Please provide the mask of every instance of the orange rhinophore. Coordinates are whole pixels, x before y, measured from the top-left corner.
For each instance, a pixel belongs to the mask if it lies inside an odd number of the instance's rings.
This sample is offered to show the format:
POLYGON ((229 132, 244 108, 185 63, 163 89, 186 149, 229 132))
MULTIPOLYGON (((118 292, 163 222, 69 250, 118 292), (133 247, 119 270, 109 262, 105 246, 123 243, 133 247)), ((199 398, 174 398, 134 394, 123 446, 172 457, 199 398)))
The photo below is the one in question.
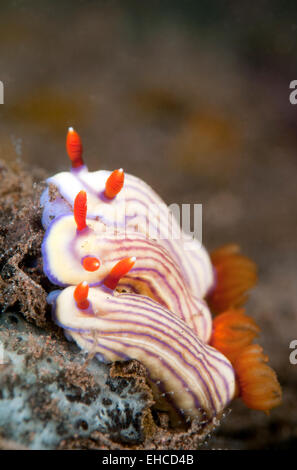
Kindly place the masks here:
POLYGON ((250 408, 263 411, 267 413, 273 408, 280 405, 282 393, 275 371, 267 365, 268 357, 264 355, 262 347, 256 344, 252 344, 243 349, 243 350, 234 362, 234 366, 239 388, 239 394, 245 404, 250 408))
POLYGON ((219 315, 213 320, 213 331, 210 343, 212 346, 224 354, 232 363, 246 346, 250 345, 256 336, 258 336, 260 329, 253 319, 246 315, 242 309, 231 309, 219 315))
POLYGON ((116 264, 112 269, 104 281, 104 285, 110 288, 111 289, 115 289, 120 279, 131 270, 136 260, 136 257, 129 257, 123 259, 116 264))
POLYGON ((77 195, 74 202, 74 218, 77 226, 77 230, 81 231, 87 227, 86 223, 87 207, 87 195, 85 191, 81 190, 77 195))
POLYGON ((72 164, 72 168, 77 168, 83 165, 82 155, 83 149, 81 140, 79 134, 71 127, 69 127, 66 139, 66 146, 67 152, 72 164))
POLYGON ((247 299, 247 291, 253 287, 257 280, 257 269, 255 263, 240 253, 240 248, 236 245, 227 245, 211 253, 211 260, 215 270, 216 276, 216 285, 214 289, 208 297, 208 302, 214 313, 220 313, 225 311, 232 307, 236 308, 242 306, 247 299))
POLYGON ((88 298, 89 287, 86 281, 84 281, 77 285, 77 286, 74 291, 74 298, 76 302, 78 307, 81 309, 87 309, 89 306, 89 302, 87 298, 88 298))
POLYGON ((113 171, 108 178, 105 185, 105 196, 110 199, 112 199, 120 192, 123 187, 124 181, 124 173, 123 169, 119 169, 113 171))
POLYGON ((82 263, 85 270, 91 272, 93 272, 99 269, 100 265, 100 261, 95 257, 88 256, 84 258, 82 263))

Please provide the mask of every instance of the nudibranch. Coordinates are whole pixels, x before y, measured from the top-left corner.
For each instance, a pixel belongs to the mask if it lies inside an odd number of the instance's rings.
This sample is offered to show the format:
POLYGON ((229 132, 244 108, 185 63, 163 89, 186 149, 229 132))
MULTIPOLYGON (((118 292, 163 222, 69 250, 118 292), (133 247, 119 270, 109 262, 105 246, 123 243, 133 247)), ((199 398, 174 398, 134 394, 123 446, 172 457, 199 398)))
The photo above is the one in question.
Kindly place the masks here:
POLYGON ((281 390, 275 373, 267 364, 267 358, 260 347, 253 342, 260 330, 254 320, 244 313, 242 306, 246 299, 248 290, 255 284, 257 275, 254 263, 242 255, 237 245, 229 245, 209 255, 199 242, 182 233, 177 222, 166 205, 150 187, 138 178, 125 174, 123 170, 89 172, 83 161, 81 139, 74 129, 70 128, 66 140, 67 152, 72 164, 71 171, 59 173, 47 180, 48 186, 40 198, 43 211, 42 222, 46 231, 42 246, 44 272, 52 283, 60 288, 49 295, 54 321, 64 329, 67 338, 74 340, 80 347, 95 354, 100 361, 109 362, 136 359, 145 365, 157 408, 169 411, 173 426, 193 417, 218 417, 233 398, 239 395, 248 407, 267 412, 281 402, 281 390))

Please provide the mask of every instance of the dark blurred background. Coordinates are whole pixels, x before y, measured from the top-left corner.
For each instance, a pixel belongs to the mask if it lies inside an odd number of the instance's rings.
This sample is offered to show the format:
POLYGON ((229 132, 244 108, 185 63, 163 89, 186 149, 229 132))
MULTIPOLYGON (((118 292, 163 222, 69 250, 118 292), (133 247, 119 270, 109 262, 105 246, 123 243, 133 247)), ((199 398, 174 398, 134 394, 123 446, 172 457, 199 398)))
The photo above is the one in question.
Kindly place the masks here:
POLYGON ((0 106, 0 158, 5 160, 22 159, 30 166, 39 166, 50 174, 68 168, 65 141, 67 126, 73 125, 82 136, 86 161, 90 170, 122 168, 146 180, 167 202, 203 203, 203 243, 211 249, 227 242, 236 242, 259 266, 259 285, 252 295, 247 309, 263 329, 261 341, 267 352, 284 388, 283 405, 266 416, 236 403, 231 413, 207 445, 211 448, 289 448, 297 445, 297 367, 289 364, 289 342, 297 337, 297 258, 296 187, 297 165, 297 107, 289 102, 289 83, 297 78, 297 3, 293 1, 260 1, 254 2, 165 0, 157 2, 125 1, 16 1, 0 2, 0 77, 5 89, 5 104, 0 106))

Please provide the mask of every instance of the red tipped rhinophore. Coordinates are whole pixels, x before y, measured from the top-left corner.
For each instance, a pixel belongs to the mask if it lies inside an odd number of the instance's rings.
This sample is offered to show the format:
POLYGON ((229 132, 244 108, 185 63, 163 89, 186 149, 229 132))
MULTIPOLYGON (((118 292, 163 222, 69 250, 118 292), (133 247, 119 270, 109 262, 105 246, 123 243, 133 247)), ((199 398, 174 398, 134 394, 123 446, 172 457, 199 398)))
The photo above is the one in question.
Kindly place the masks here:
POLYGON ((136 260, 136 257, 129 257, 123 259, 116 264, 112 269, 104 281, 104 285, 110 288, 111 289, 115 289, 120 279, 131 270, 136 260))
POLYGON ((79 134, 71 127, 70 127, 67 134, 66 141, 66 147, 67 153, 70 159, 72 164, 72 168, 77 168, 83 165, 82 155, 83 149, 81 140, 79 134))
POLYGON ((81 231, 87 227, 86 223, 87 207, 87 195, 85 191, 81 190, 77 195, 74 202, 74 218, 77 226, 77 230, 81 231))
POLYGON ((113 171, 108 178, 106 182, 105 189, 105 196, 110 199, 112 199, 120 192, 123 187, 124 181, 124 173, 123 169, 119 169, 113 171))
POLYGON ((88 256, 84 258, 82 263, 85 270, 91 272, 93 272, 99 269, 100 265, 100 261, 95 257, 88 256))
POLYGON ((86 281, 84 281, 77 285, 77 286, 74 291, 74 298, 77 304, 78 308, 83 309, 87 309, 89 306, 89 302, 87 298, 88 297, 89 287, 86 281))

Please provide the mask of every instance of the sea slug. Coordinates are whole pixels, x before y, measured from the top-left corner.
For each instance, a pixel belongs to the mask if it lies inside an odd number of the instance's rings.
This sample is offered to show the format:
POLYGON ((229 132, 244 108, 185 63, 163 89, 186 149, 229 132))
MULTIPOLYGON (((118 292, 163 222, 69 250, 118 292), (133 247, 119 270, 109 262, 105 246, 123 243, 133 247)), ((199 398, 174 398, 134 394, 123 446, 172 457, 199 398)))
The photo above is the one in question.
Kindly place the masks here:
POLYGON ((82 159, 82 142, 77 132, 70 128, 66 140, 66 148, 72 164, 71 171, 59 173, 47 180, 48 186, 40 198, 43 211, 42 222, 46 231, 42 246, 44 272, 52 283, 60 288, 49 295, 48 302, 52 305, 53 319, 65 331, 67 338, 74 340, 80 347, 95 354, 100 361, 109 362, 136 359, 145 365, 157 408, 169 411, 172 425, 177 425, 194 417, 206 416, 210 419, 219 416, 232 399, 239 395, 250 408, 268 411, 281 402, 281 389, 274 371, 266 364, 267 358, 260 347, 253 342, 260 330, 254 321, 241 308, 247 297, 247 291, 256 283, 256 265, 243 255, 236 245, 228 245, 209 255, 201 244, 183 233, 167 206, 149 186, 134 176, 125 174, 123 170, 89 172, 82 159))

